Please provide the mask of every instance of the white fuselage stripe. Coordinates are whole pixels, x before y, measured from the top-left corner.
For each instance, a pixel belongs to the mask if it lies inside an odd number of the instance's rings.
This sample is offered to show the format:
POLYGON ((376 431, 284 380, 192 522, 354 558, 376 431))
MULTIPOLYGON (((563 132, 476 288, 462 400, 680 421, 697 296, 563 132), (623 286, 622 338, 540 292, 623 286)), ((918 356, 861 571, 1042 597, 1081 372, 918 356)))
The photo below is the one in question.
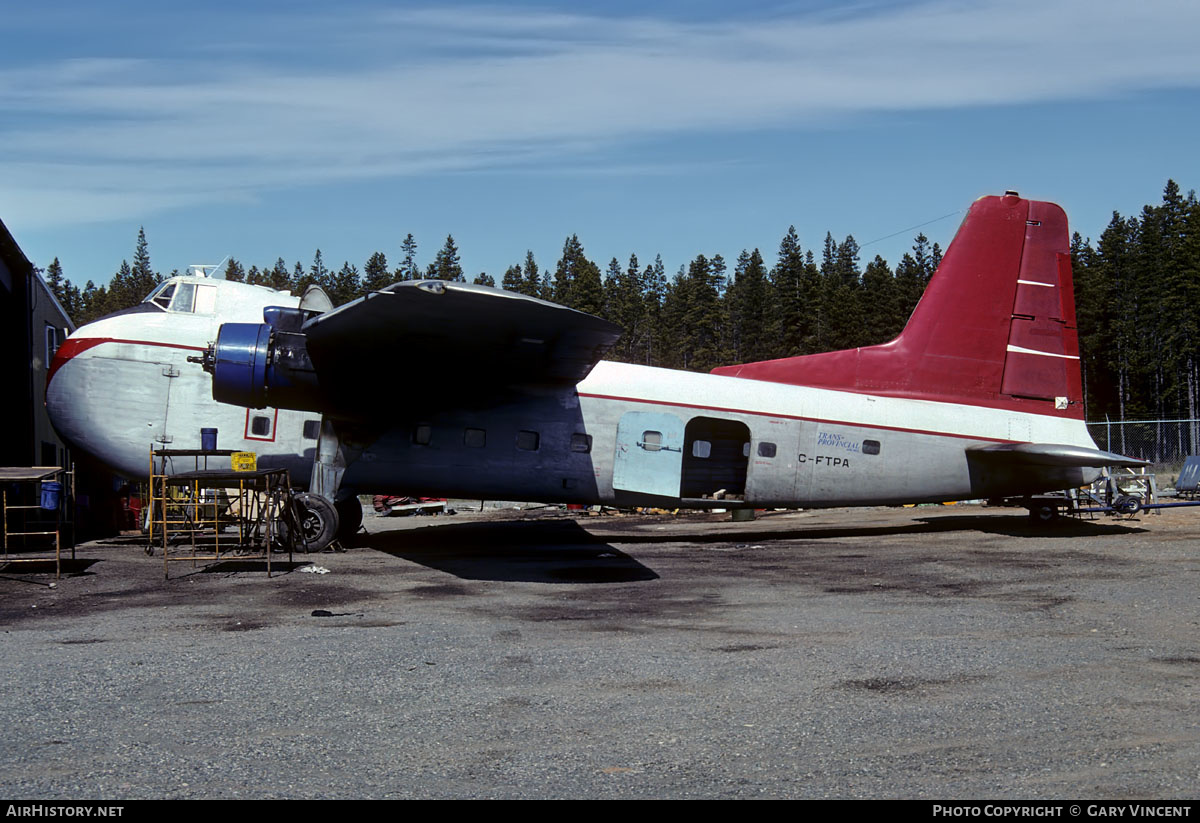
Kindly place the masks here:
POLYGON ((1007 345, 1007 351, 1017 353, 1028 354, 1076 360, 1081 359, 1077 356, 1034 350, 1012 345, 1007 345))

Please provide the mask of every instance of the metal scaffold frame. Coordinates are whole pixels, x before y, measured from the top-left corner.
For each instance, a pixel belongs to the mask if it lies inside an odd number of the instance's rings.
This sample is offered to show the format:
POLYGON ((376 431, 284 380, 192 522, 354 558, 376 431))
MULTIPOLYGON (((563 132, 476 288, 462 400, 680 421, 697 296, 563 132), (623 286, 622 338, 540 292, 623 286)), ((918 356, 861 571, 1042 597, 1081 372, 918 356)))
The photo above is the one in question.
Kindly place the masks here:
MULTIPOLYGON (((45 562, 50 558, 24 556, 14 557, 9 554, 10 538, 54 537, 55 579, 61 578, 63 530, 73 524, 70 517, 64 519, 63 510, 73 494, 73 472, 56 466, 52 467, 0 467, 0 482, 4 483, 3 496, 3 528, 4 532, 3 555, 0 559, 0 565, 15 563, 45 562), (9 485, 36 484, 67 481, 62 486, 52 517, 54 528, 29 531, 29 517, 24 517, 20 531, 10 530, 10 513, 34 511, 46 513, 44 518, 32 518, 39 523, 51 521, 48 510, 39 505, 10 502, 10 498, 9 485)), ((75 546, 73 538, 70 542, 71 560, 75 560, 75 546)))
POLYGON ((170 561, 189 560, 193 563, 256 559, 265 559, 268 577, 272 574, 272 556, 274 548, 286 549, 291 564, 297 526, 295 522, 290 481, 286 468, 244 471, 208 468, 209 458, 229 458, 235 453, 227 450, 192 450, 152 449, 150 456, 149 539, 147 553, 161 549, 164 565, 164 575, 169 578, 170 561), (194 458, 196 467, 190 471, 169 471, 176 458, 194 458), (237 527, 237 536, 222 534, 229 527, 237 527), (187 547, 183 552, 177 550, 181 542, 187 547))

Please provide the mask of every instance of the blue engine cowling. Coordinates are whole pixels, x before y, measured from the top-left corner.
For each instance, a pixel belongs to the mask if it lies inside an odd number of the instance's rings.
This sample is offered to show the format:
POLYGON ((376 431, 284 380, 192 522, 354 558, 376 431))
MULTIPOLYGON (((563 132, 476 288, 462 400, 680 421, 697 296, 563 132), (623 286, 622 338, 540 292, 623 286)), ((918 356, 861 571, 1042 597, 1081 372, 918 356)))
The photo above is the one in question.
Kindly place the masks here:
POLYGON ((235 405, 259 408, 267 406, 267 374, 270 357, 271 328, 268 324, 226 323, 220 327, 217 340, 212 349, 213 396, 217 401, 235 405))
POLYGON ((225 323, 220 328, 216 342, 210 346, 202 362, 213 375, 213 396, 217 401, 235 405, 257 408, 268 407, 322 411, 326 405, 306 348, 306 337, 303 333, 279 331, 270 324, 225 323))

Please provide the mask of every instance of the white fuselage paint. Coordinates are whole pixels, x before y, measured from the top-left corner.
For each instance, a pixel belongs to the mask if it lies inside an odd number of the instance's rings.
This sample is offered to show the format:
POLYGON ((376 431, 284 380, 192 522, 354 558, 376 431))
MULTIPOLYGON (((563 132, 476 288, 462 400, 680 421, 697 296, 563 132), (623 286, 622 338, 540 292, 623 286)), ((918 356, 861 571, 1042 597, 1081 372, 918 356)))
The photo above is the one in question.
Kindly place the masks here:
MULTIPOLYGON (((410 493, 474 498, 628 504, 656 501, 698 506, 723 483, 744 484, 738 505, 819 506, 947 500, 1048 490, 1088 481, 1091 470, 1031 470, 1017 480, 988 478, 970 465, 967 448, 1005 442, 1033 442, 1095 447, 1081 420, 953 403, 891 398, 601 361, 578 386, 558 391, 530 391, 486 410, 424 412, 411 401, 352 445, 343 487, 365 493, 410 493), (685 442, 663 450, 666 462, 631 481, 626 459, 657 460, 656 448, 641 437, 675 427, 687 433, 685 442), (748 453, 740 463, 733 450, 724 471, 708 471, 705 443, 719 430, 748 453)), ((71 338, 78 350, 49 382, 47 397, 55 427, 70 441, 132 478, 145 477, 152 448, 199 449, 201 428, 218 428, 220 448, 255 451, 260 466, 286 466, 297 484, 307 483, 316 445, 316 412, 244 409, 212 401, 210 376, 186 357, 200 353, 225 322, 260 322, 266 305, 297 306, 297 297, 243 284, 208 281, 220 287, 212 313, 152 312, 113 316, 84 327, 71 338)))

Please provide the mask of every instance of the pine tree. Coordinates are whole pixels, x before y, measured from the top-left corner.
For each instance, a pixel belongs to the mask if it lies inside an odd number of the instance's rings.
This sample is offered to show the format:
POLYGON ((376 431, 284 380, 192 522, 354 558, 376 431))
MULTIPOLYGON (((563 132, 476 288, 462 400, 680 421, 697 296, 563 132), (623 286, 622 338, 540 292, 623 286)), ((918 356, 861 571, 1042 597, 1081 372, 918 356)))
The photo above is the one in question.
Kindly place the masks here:
POLYGON ((107 288, 103 286, 97 287, 93 281, 89 279, 86 283, 81 295, 81 308, 77 322, 78 325, 84 325, 100 318, 114 311, 107 288))
POLYGON ((122 260, 121 266, 110 281, 104 301, 108 304, 108 312, 118 311, 136 305, 145 295, 138 296, 132 269, 127 260, 122 260))
POLYGON ((396 281, 420 279, 420 270, 416 262, 417 244, 412 234, 408 232, 401 246, 403 254, 402 261, 395 274, 396 281))
POLYGON ((56 256, 44 272, 44 279, 51 292, 69 317, 72 313, 69 304, 68 284, 63 275, 60 261, 56 256))
POLYGON ((313 261, 306 273, 297 261, 293 276, 293 286, 292 291, 294 295, 302 296, 307 288, 314 285, 324 289, 329 281, 329 272, 323 261, 323 256, 319 248, 315 252, 313 261))
POLYGON ((770 275, 773 295, 770 323, 771 357, 783 357, 810 353, 814 344, 816 307, 814 297, 818 292, 819 278, 811 261, 805 260, 794 225, 790 226, 780 244, 777 262, 770 275))
POLYGON ((381 252, 377 251, 371 255, 364 267, 362 289, 366 292, 371 292, 381 290, 393 281, 389 270, 386 256, 381 252))
POLYGON ((614 257, 612 257, 602 283, 602 312, 601 316, 613 322, 618 322, 619 308, 619 295, 623 273, 620 262, 614 257))
POLYGON ((625 362, 641 363, 646 361, 647 340, 646 305, 642 275, 636 254, 631 254, 627 267, 617 277, 609 308, 610 318, 623 328, 623 335, 614 348, 612 357, 625 362))
POLYGON ((719 279, 723 280, 724 264, 721 260, 719 272, 713 261, 700 254, 691 263, 678 291, 682 323, 683 367, 699 371, 708 371, 722 363, 721 336, 721 314, 717 284, 719 279))
POLYGON ((126 295, 123 299, 129 302, 130 306, 135 305, 143 300, 163 279, 152 269, 144 228, 139 228, 132 269, 126 285, 126 295))
POLYGON ((862 338, 859 345, 878 345, 894 339, 903 328, 906 319, 899 309, 896 283, 892 272, 886 261, 877 254, 863 272, 861 301, 862 311, 862 338))
POLYGON ((326 282, 323 286, 334 306, 340 306, 353 300, 361 295, 361 286, 359 273, 357 267, 345 260, 342 268, 336 273, 330 273, 326 282))
POLYGON ((224 272, 225 279, 232 282, 246 282, 246 273, 242 265, 234 258, 230 257, 224 272))
POLYGON ((928 238, 922 233, 916 236, 911 254, 907 252, 896 267, 895 275, 899 302, 897 311, 905 317, 905 323, 923 294, 935 269, 940 262, 941 254, 935 245, 931 253, 928 238))
POLYGON ((476 276, 473 282, 474 284, 492 287, 495 287, 495 283, 494 278, 489 275, 485 272, 480 272, 480 274, 476 276))
POLYGON ((827 325, 825 345, 832 350, 851 348, 862 344, 864 337, 862 325, 863 309, 860 303, 861 276, 858 266, 859 247, 852 235, 848 235, 844 241, 836 246, 831 276, 826 283, 826 290, 823 295, 825 303, 823 313, 827 325))
POLYGON ((565 240, 562 256, 557 264, 553 286, 553 301, 590 314, 599 315, 603 310, 603 292, 600 272, 598 267, 586 257, 583 247, 576 234, 565 240))
POLYGON ((521 292, 530 296, 548 300, 550 297, 532 250, 527 250, 523 271, 524 285, 521 292))
POLYGON ((768 282, 764 262, 757 247, 753 252, 742 251, 735 266, 733 280, 726 292, 727 317, 726 344, 729 358, 734 362, 752 362, 770 358, 773 351, 768 338, 769 330, 768 282))
POLYGON ((329 282, 329 271, 323 261, 323 256, 321 250, 317 248, 314 254, 313 262, 310 266, 309 271, 309 276, 315 284, 323 286, 329 282))
POLYGON ((666 341, 670 339, 662 321, 663 307, 668 289, 664 263, 660 255, 656 255, 655 262, 647 265, 642 275, 642 281, 645 304, 644 316, 647 330, 644 340, 645 350, 645 365, 661 365, 665 363, 664 354, 667 348, 666 341))
POLYGON ((442 248, 437 254, 428 272, 432 278, 448 281, 464 281, 465 279, 459 258, 459 253, 452 235, 448 235, 442 248))
POLYGON ((502 278, 501 287, 506 290, 517 293, 523 293, 523 279, 520 265, 510 265, 506 270, 502 278))

